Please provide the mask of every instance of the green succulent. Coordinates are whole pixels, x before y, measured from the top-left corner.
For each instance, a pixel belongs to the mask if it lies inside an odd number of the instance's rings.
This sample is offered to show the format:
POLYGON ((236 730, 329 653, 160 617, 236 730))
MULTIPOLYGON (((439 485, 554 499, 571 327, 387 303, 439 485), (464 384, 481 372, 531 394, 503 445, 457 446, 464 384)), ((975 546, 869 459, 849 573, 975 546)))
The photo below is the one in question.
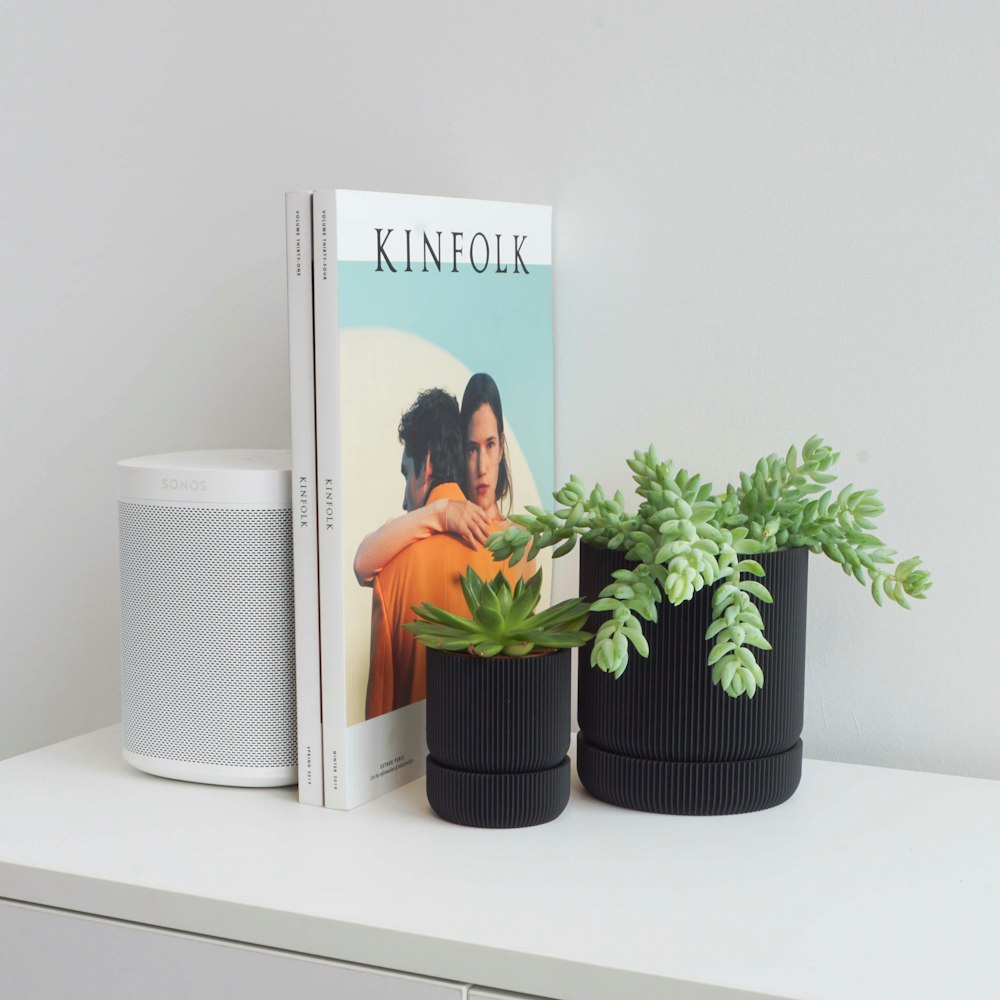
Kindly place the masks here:
POLYGON ((641 502, 635 514, 627 513, 621 492, 608 499, 599 484, 588 494, 577 475, 553 496, 561 506, 552 512, 529 506, 525 515, 512 515, 513 526, 491 536, 487 543, 496 559, 509 559, 512 565, 552 544, 558 557, 572 550, 578 537, 600 547, 622 551, 631 565, 614 573, 591 610, 612 612, 598 631, 590 664, 619 677, 627 666, 629 642, 641 656, 649 655, 639 619, 655 621, 661 599, 678 606, 706 586, 713 586, 713 618, 705 638, 715 642, 707 656, 713 681, 733 697, 754 695, 765 680, 752 649, 771 649, 755 599, 772 604, 772 596, 758 578, 766 575, 760 563, 746 556, 804 546, 831 559, 868 588, 880 607, 885 598, 909 609, 909 598, 923 599, 932 582, 917 557, 893 564, 896 553, 872 533, 884 508, 874 489, 855 490, 849 484, 836 495, 828 487, 837 477, 829 471, 840 456, 814 435, 802 446, 801 457, 793 445, 783 458, 773 454, 758 461, 752 473, 741 473, 739 486, 729 485, 722 494, 670 461, 660 463, 652 446, 628 460, 641 502))
POLYGON ((427 603, 414 606, 413 611, 425 621, 405 623, 406 628, 428 647, 456 652, 469 651, 481 657, 503 656, 524 656, 532 652, 581 646, 594 636, 583 630, 591 606, 578 598, 568 599, 537 614, 533 613, 541 597, 542 574, 539 569, 527 582, 520 578, 512 589, 501 571, 489 582, 483 581, 470 566, 461 580, 464 597, 472 618, 464 618, 427 603))

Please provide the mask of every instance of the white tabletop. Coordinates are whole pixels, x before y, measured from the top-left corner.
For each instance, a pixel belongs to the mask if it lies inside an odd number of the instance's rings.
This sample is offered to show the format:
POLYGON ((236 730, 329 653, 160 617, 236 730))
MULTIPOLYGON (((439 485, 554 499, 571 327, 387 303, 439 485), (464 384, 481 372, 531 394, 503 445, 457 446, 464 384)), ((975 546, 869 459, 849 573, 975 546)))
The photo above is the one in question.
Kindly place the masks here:
POLYGON ((689 997, 926 998, 995 996, 1000 884, 1000 782, 805 760, 801 787, 788 803, 764 812, 717 818, 669 817, 621 810, 589 798, 576 781, 567 811, 550 825, 513 831, 474 830, 446 824, 429 812, 421 780, 348 813, 298 805, 295 789, 244 790, 172 781, 141 774, 120 759, 120 728, 112 727, 0 763, 0 896, 423 975, 572 1000, 689 997))

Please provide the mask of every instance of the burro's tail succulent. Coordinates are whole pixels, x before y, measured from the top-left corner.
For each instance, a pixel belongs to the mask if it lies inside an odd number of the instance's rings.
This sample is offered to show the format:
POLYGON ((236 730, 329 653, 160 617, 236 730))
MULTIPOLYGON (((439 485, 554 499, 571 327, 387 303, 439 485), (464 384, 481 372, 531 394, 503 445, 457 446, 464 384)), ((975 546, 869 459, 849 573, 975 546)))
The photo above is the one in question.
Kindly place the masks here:
POLYGON ((713 681, 733 697, 754 695, 765 681, 753 649, 770 649, 756 601, 773 602, 762 580, 766 572, 753 555, 804 546, 831 559, 868 588, 880 607, 886 598, 908 609, 910 598, 923 600, 932 580, 917 557, 894 563, 895 552, 872 533, 884 508, 874 489, 855 490, 849 484, 836 495, 827 487, 837 479, 829 470, 841 456, 813 435, 798 452, 793 445, 782 458, 775 453, 759 460, 752 472, 740 474, 738 487, 730 484, 721 494, 671 461, 660 462, 653 447, 627 460, 641 501, 635 513, 627 513, 621 492, 609 499, 598 484, 588 493, 577 475, 553 495, 560 506, 551 512, 529 506, 526 514, 512 516, 513 526, 491 536, 487 544, 497 559, 509 559, 512 564, 544 547, 556 544, 555 557, 571 552, 578 537, 593 545, 623 551, 629 566, 615 572, 591 609, 612 614, 597 632, 590 664, 619 677, 627 665, 629 643, 644 657, 649 654, 639 618, 656 621, 661 600, 680 605, 706 586, 713 587, 712 620, 705 637, 714 641, 707 658, 713 681))
POLYGON ((533 613, 540 600, 542 573, 538 571, 526 582, 520 578, 513 588, 500 571, 490 582, 484 582, 470 566, 461 580, 464 597, 472 618, 463 618, 426 603, 414 607, 413 611, 424 620, 403 625, 428 647, 455 652, 470 652, 482 657, 505 656, 525 656, 529 653, 581 646, 593 636, 583 630, 591 606, 578 598, 571 598, 541 612, 533 613))

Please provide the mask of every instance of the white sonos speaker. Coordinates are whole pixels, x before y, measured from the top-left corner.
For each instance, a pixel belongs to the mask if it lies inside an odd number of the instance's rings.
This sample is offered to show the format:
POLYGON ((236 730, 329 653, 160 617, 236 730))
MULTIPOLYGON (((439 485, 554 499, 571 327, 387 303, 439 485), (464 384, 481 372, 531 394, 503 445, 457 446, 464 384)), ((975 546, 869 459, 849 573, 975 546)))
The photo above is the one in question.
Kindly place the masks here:
POLYGON ((216 450, 155 455, 118 462, 124 758, 137 769, 166 777, 219 784, 263 787, 293 784, 297 779, 297 764, 290 452, 268 450, 216 450))

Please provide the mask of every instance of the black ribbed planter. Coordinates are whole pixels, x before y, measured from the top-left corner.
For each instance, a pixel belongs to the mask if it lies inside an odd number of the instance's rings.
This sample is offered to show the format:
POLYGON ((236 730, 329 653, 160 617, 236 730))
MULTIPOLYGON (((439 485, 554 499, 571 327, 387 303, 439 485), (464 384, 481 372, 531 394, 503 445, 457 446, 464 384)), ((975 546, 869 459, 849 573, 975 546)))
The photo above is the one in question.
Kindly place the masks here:
POLYGON ((485 658, 428 649, 426 710, 428 754, 426 787, 429 804, 441 818, 461 825, 496 828, 524 827, 548 822, 562 813, 568 801, 570 785, 569 766, 571 659, 568 649, 541 656, 485 658))
MULTIPOLYGON (((762 581, 775 599, 771 606, 758 601, 771 651, 753 649, 766 681, 752 700, 744 696, 734 699, 712 684, 707 658, 713 643, 703 638, 711 622, 712 588, 706 587, 677 608, 664 601, 658 605, 659 622, 642 624, 651 652, 645 660, 631 649, 628 667, 619 679, 589 666, 592 642, 580 650, 578 702, 578 773, 585 788, 595 797, 619 806, 652 812, 694 815, 716 815, 754 811, 779 804, 793 795, 801 776, 808 550, 802 548, 754 556, 767 572, 762 581)), ((583 544, 581 548, 580 594, 594 601, 615 570, 628 565, 621 554, 583 544)), ((609 615, 594 612, 588 627, 595 632, 609 615)))

